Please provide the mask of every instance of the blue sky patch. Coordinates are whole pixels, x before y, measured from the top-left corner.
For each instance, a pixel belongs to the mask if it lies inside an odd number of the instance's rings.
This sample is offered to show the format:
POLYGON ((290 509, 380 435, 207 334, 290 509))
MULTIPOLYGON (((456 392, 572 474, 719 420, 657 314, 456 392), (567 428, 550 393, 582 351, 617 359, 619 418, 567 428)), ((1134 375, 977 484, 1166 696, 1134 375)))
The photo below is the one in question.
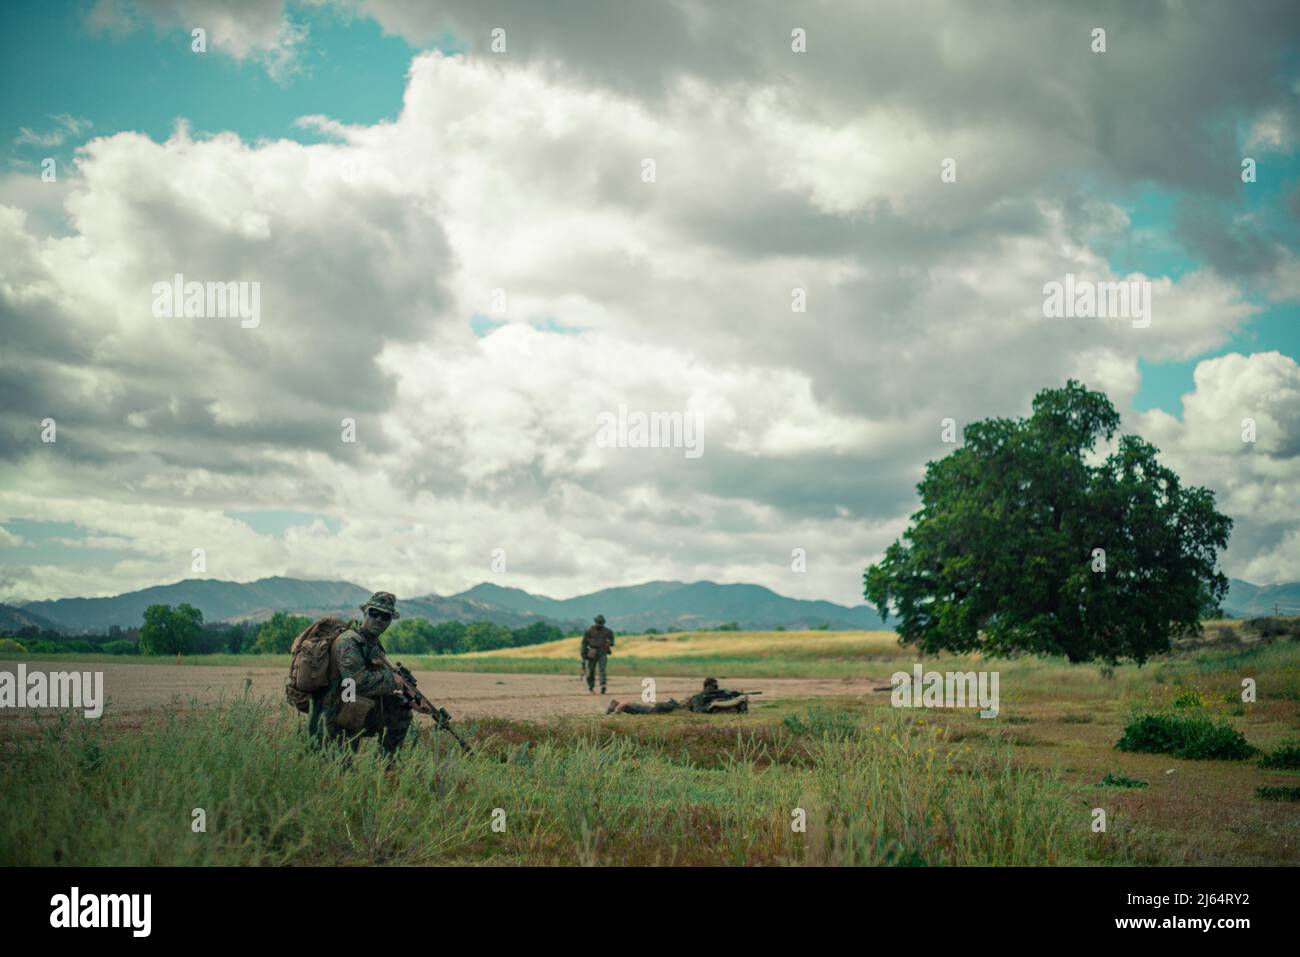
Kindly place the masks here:
POLYGON ((223 514, 227 517, 243 522, 258 534, 281 537, 289 527, 310 525, 318 520, 322 522, 331 534, 337 534, 342 524, 338 519, 323 514, 300 511, 282 510, 227 510, 223 514))

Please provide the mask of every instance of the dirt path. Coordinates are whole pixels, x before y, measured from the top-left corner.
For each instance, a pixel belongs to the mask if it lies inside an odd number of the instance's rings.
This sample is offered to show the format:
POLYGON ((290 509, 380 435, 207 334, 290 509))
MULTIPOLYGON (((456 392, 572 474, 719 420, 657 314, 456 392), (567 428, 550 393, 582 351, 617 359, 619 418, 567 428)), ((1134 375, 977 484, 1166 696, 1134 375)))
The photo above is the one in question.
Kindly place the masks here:
MULTIPOLYGON (((610 699, 638 701, 641 693, 641 678, 611 676, 608 695, 590 694, 578 676, 439 672, 415 672, 420 687, 431 699, 458 718, 495 717, 535 720, 560 715, 602 714, 610 699)), ((103 671, 106 697, 105 717, 121 719, 158 707, 186 707, 191 701, 212 702, 242 693, 247 681, 254 696, 282 697, 286 671, 282 668, 128 664, 79 665, 73 661, 56 663, 45 661, 28 667, 31 671, 103 671)), ((888 679, 729 679, 718 674, 723 687, 763 690, 761 702, 793 697, 861 695, 888 683, 888 679)), ((699 678, 657 678, 657 699, 684 699, 700 689, 699 678)), ((0 709, 0 721, 23 715, 23 711, 0 709)), ((13 663, 3 663, 0 671, 15 671, 13 663)))

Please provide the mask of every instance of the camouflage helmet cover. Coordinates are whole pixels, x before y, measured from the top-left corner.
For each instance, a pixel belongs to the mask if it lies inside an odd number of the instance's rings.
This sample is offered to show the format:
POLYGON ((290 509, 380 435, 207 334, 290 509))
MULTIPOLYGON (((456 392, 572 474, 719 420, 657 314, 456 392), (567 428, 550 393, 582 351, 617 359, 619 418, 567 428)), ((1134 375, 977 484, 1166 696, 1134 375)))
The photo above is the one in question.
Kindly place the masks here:
POLYGON ((372 607, 389 614, 396 621, 400 616, 395 607, 396 601, 395 595, 388 592, 379 591, 372 594, 369 599, 359 607, 363 612, 372 607))
POLYGON ((595 623, 599 625, 604 625, 606 620, 603 614, 597 614, 594 619, 595 623))
POLYGON ((716 678, 712 677, 709 677, 704 680, 704 687, 706 690, 718 688, 718 682, 716 678))

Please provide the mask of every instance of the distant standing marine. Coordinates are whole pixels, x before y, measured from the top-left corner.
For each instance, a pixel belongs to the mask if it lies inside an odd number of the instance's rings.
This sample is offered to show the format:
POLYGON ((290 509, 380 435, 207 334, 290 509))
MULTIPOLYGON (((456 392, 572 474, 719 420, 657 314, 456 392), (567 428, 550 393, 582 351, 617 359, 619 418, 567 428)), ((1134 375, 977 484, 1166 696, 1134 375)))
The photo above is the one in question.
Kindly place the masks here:
POLYGON ((615 641, 615 634, 605 626, 605 616, 598 614, 594 620, 595 624, 589 627, 583 635, 580 652, 585 671, 586 681, 590 692, 594 692, 594 687, 597 669, 600 677, 600 694, 606 694, 606 682, 607 658, 611 654, 615 641))

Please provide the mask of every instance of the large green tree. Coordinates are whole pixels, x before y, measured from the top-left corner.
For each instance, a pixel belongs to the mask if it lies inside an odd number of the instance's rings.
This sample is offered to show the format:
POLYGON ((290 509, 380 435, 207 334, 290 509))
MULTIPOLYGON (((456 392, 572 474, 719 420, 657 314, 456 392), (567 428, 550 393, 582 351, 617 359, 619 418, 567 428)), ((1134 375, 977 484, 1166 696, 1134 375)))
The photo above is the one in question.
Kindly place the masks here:
POLYGON ((1035 653, 1066 656, 1071 662, 1143 660, 1168 648, 1172 634, 1198 629, 1201 612, 1224 598, 1229 582, 1216 568, 1218 550, 1226 547, 1233 522, 1215 510, 1212 491, 1183 485, 1175 473, 1158 462, 1157 449, 1137 436, 1122 435, 1112 447, 1120 417, 1107 397, 1072 380, 1063 388, 1040 391, 1027 419, 988 419, 967 426, 964 445, 928 467, 918 488, 922 505, 909 528, 864 575, 865 595, 883 613, 897 614, 901 639, 927 652, 1035 653), (1098 444, 1112 449, 1103 460, 1098 444))
POLYGON ((436 633, 436 625, 423 618, 402 618, 387 629, 383 636, 383 643, 388 651, 396 653, 419 654, 428 654, 434 650, 433 639, 436 633))
POLYGON ((512 641, 515 646, 523 646, 539 644, 564 639, 564 633, 562 629, 552 624, 540 621, 536 621, 525 627, 512 630, 512 641))
POLYGON ((468 625, 465 632, 465 646, 468 651, 484 651, 502 648, 511 647, 513 643, 511 631, 506 627, 487 621, 477 621, 468 625))
POLYGON ((462 622, 453 620, 439 623, 435 627, 431 638, 432 648, 435 653, 442 654, 456 654, 467 650, 466 625, 462 622))
POLYGON ((310 617, 288 614, 277 610, 270 619, 259 626, 252 648, 253 653, 264 654, 287 654, 295 637, 313 623, 310 617))
POLYGON ((182 654, 193 649, 201 633, 203 621, 202 612, 186 602, 175 608, 162 604, 149 605, 145 610, 143 625, 140 632, 140 653, 147 655, 165 655, 182 654))

